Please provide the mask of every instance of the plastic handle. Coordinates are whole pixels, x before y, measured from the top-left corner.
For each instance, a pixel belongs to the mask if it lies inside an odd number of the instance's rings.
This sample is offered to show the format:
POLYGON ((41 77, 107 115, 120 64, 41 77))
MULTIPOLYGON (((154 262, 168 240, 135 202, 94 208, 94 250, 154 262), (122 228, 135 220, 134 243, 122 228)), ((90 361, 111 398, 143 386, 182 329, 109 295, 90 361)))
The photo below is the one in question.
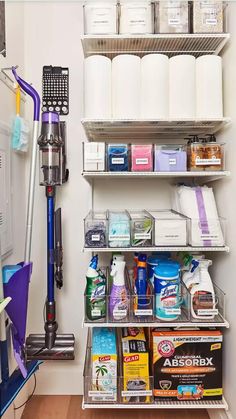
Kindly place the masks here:
POLYGON ((20 87, 18 83, 16 90, 16 115, 20 115, 20 106, 21 96, 20 87))
POLYGON ((20 86, 28 95, 32 97, 34 104, 34 121, 39 121, 40 117, 40 98, 38 93, 31 85, 21 78, 18 75, 16 71, 16 67, 12 67, 12 72, 17 82, 20 86))

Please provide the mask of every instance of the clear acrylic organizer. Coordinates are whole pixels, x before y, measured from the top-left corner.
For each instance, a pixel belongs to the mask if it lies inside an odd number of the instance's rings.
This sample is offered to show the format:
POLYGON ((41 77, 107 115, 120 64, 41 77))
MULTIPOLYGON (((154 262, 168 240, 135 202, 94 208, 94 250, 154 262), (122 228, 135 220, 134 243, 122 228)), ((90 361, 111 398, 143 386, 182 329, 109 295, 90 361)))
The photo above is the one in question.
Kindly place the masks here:
POLYGON ((153 218, 147 211, 143 210, 132 210, 134 211, 129 211, 129 213, 131 221, 131 246, 134 247, 145 247, 152 246, 153 242, 153 238, 154 222, 153 218))
POLYGON ((107 247, 107 215, 105 211, 90 211, 84 220, 84 237, 85 247, 92 248, 100 248, 107 247))

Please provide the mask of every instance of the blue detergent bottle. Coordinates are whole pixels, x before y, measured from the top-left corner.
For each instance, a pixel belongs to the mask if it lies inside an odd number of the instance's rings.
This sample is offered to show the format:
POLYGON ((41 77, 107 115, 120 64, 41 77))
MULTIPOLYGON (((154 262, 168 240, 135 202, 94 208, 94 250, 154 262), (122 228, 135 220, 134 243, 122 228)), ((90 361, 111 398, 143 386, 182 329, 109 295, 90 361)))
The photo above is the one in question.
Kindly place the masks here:
POLYGON ((137 266, 137 278, 135 283, 136 287, 136 290, 138 298, 138 309, 147 309, 150 303, 149 299, 144 296, 147 296, 148 283, 147 278, 147 255, 145 254, 139 254, 137 266))
POLYGON ((155 300, 155 317, 161 320, 168 321, 172 321, 177 319, 181 313, 180 283, 180 266, 177 262, 173 262, 169 261, 167 263, 163 261, 164 262, 160 262, 158 266, 154 268, 154 278, 155 300))

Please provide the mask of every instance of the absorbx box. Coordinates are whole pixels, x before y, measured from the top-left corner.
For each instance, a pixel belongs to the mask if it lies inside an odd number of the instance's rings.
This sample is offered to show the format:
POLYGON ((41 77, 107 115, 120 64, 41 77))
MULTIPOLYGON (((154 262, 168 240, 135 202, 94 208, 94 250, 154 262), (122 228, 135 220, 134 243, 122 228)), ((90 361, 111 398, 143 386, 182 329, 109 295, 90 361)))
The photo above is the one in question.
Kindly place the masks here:
POLYGON ((116 334, 115 329, 98 327, 99 328, 93 328, 92 335, 92 391, 89 393, 93 401, 117 401, 117 355, 116 334))
POLYGON ((149 353, 148 346, 143 328, 133 327, 129 327, 125 328, 122 328, 122 340, 121 344, 122 350, 123 378, 123 387, 122 396, 124 402, 141 402, 146 403, 150 402, 150 396, 152 393, 150 389, 149 370, 149 353))
POLYGON ((223 392, 222 385, 222 349, 223 337, 221 331, 208 331, 153 331, 153 364, 154 386, 154 394, 155 400, 221 400, 223 392))

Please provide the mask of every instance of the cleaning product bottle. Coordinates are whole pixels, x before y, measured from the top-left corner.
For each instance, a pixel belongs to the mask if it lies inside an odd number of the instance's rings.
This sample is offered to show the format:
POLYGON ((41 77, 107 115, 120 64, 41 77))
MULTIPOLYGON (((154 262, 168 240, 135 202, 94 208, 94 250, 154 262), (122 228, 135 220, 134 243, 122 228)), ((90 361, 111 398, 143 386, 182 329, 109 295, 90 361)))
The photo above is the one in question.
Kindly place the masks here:
POLYGON ((208 271, 209 266, 212 264, 212 260, 199 260, 199 267, 200 273, 199 271, 200 282, 192 287, 190 292, 191 294, 191 313, 194 318, 199 319, 203 319, 207 320, 210 319, 214 319, 215 315, 217 314, 215 310, 216 308, 216 304, 215 293, 212 281, 208 271))
MULTIPOLYGON (((123 255, 119 252, 112 252, 112 257, 110 263, 110 269, 112 269, 112 264, 114 260, 117 260, 124 261, 124 255, 123 255)), ((112 277, 110 272, 109 274, 109 288, 111 288, 112 284, 112 277)), ((111 270, 110 271, 111 273, 111 270)))
POLYGON ((147 272, 147 255, 143 254, 140 254, 138 258, 137 271, 137 278, 135 283, 137 296, 137 305, 139 310, 143 309, 147 309, 150 304, 150 299, 146 298, 148 289, 147 272))
POLYGON ((119 260, 113 260, 111 271, 111 275, 113 278, 113 284, 111 290, 109 305, 109 313, 112 320, 121 320, 125 318, 128 314, 128 295, 125 284, 125 265, 126 265, 125 261, 119 260))
POLYGON ((164 260, 154 269, 154 276, 155 298, 155 316, 159 319, 167 321, 172 321, 177 319, 181 313, 181 303, 182 305, 180 294, 180 265, 176 262, 170 263, 170 260, 167 264, 164 260))
POLYGON ((86 276, 86 282, 87 280, 86 289, 86 314, 88 319, 92 321, 102 319, 106 317, 106 278, 102 271, 98 269, 98 255, 92 257, 86 276))

